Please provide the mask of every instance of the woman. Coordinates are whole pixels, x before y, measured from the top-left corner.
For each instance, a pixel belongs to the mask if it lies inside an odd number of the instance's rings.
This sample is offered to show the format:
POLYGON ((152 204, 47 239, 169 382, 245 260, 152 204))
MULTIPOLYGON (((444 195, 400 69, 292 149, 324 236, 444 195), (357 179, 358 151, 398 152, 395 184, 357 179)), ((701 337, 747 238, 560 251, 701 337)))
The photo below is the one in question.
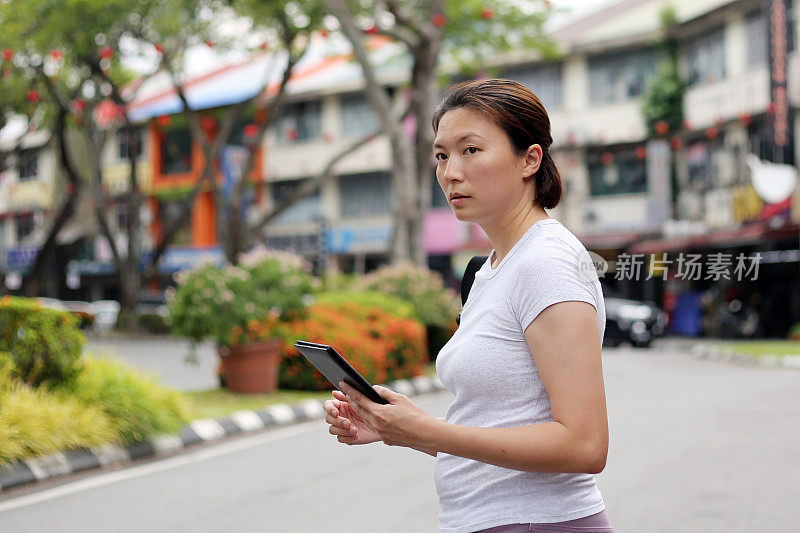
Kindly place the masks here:
POLYGON ((480 224, 495 248, 477 274, 461 316, 459 329, 441 350, 436 361, 438 376, 455 397, 444 419, 433 418, 403 395, 375 386, 391 404, 378 406, 344 383, 324 405, 329 430, 340 442, 350 445, 382 441, 387 444, 410 447, 436 456, 435 480, 441 506, 440 532, 614 531, 593 475, 604 470, 608 446, 608 431, 601 354, 606 312, 599 280, 580 266, 587 253, 576 237, 544 210, 555 207, 561 198, 561 178, 548 150, 552 142, 548 115, 537 97, 522 84, 507 80, 493 79, 461 83, 449 89, 433 117, 437 180, 459 220, 480 224))

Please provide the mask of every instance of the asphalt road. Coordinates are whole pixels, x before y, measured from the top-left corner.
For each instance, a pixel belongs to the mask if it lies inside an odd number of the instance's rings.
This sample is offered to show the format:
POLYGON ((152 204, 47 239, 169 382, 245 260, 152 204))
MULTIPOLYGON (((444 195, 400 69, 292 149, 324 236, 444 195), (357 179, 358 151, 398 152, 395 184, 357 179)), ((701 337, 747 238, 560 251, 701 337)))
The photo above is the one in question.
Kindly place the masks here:
MULTIPOLYGON (((611 441, 607 468, 596 477, 617 532, 796 532, 800 521, 800 371, 756 368, 695 359, 672 350, 606 350, 604 368, 607 392, 611 441)), ((436 530, 438 506, 432 477, 434 458, 416 451, 377 444, 361 447, 344 447, 328 434, 324 421, 316 421, 245 437, 167 459, 89 477, 10 499, 0 500, 0 531, 28 532, 145 531, 276 531, 420 532, 436 530)), ((416 402, 434 416, 443 416, 452 398, 446 391, 417 397, 416 402)))

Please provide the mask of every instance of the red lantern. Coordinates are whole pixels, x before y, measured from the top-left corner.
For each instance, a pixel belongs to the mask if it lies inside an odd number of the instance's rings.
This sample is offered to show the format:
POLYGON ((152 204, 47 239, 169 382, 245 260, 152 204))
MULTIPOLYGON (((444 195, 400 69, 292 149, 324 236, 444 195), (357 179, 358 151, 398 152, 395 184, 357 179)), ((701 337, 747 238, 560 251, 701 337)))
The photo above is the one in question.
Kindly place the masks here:
POLYGON ((693 124, 687 119, 686 118, 683 122, 683 128, 687 130, 692 130, 693 128, 693 124))
POLYGON ((254 124, 247 124, 244 128, 244 134, 248 139, 252 139, 255 138, 258 133, 258 127, 254 124))
POLYGON ((40 100, 40 95, 38 91, 34 90, 30 90, 27 94, 27 100, 31 103, 38 103, 40 100))
POLYGON ((2 57, 4 61, 10 61, 14 58, 14 52, 11 48, 7 48, 2 50, 2 57))
POLYGON ((49 52, 49 54, 52 59, 56 61, 60 61, 63 60, 64 56, 63 52, 59 49, 55 49, 49 52))
POLYGON ((82 114, 86 107, 86 104, 84 100, 80 98, 77 98, 71 102, 71 109, 74 114, 82 114))
POLYGON ((645 146, 637 146, 635 150, 635 154, 638 159, 645 159, 647 154, 647 151, 645 146))
POLYGON ((114 54, 114 53, 111 47, 107 46, 104 46, 100 48, 99 52, 99 56, 103 59, 109 59, 113 58, 114 54))
POLYGON ((162 115, 158 117, 157 116, 156 122, 162 127, 166 127, 170 125, 171 121, 171 116, 167 115, 162 115))
POLYGON ((206 45, 210 48, 212 48, 215 46, 213 41, 209 39, 208 39, 204 41, 206 45))
POLYGON ((747 112, 744 112, 740 113, 739 118, 740 121, 743 126, 747 126, 749 125, 751 121, 751 117, 749 113, 747 112))
POLYGON ((659 120, 655 125, 655 130, 658 135, 663 135, 667 134, 669 130, 669 126, 667 122, 663 120, 659 120))
POLYGON ((484 7, 481 13, 481 17, 486 20, 489 20, 493 18, 494 14, 493 10, 488 7, 484 7))
POLYGON ((298 139, 298 133, 296 129, 290 129, 286 131, 286 136, 288 140, 294 141, 298 139))
POLYGON ((707 138, 712 140, 716 138, 717 137, 719 132, 716 126, 712 126, 708 128, 707 128, 705 132, 707 138))
POLYGON ((210 137, 213 133, 216 127, 216 122, 213 117, 205 116, 200 119, 200 126, 202 130, 206 133, 206 135, 210 137))
POLYGON ((329 31, 325 29, 319 31, 321 37, 326 38, 329 36, 329 31))
POLYGON ((679 149, 683 144, 682 139, 679 137, 673 137, 670 142, 672 148, 675 150, 679 149))
POLYGON ((261 50, 266 51, 268 48, 268 46, 266 42, 262 43, 259 46, 261 50))
POLYGON ((379 28, 375 25, 373 25, 364 31, 366 32, 364 33, 371 34, 376 34, 379 32, 379 28))
POLYGON ((603 165, 607 166, 611 165, 614 161, 614 157, 612 153, 608 152, 604 152, 601 156, 601 161, 603 165))
POLYGON ((163 55, 165 51, 165 49, 163 45, 159 43, 155 43, 155 48, 158 53, 163 55))
POLYGON ((440 13, 439 13, 432 15, 432 22, 436 27, 440 28, 444 26, 446 22, 446 18, 444 14, 440 13))

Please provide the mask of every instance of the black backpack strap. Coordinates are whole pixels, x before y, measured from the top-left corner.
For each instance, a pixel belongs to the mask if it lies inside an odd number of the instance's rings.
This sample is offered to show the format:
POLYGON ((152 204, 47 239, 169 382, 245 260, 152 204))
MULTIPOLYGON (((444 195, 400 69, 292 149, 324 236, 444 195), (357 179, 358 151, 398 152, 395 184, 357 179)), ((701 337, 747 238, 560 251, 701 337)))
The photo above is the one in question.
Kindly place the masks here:
MULTIPOLYGON (((465 304, 474 281, 476 273, 487 260, 488 256, 481 256, 479 255, 472 257, 467 266, 461 282, 461 289, 462 309, 465 304)), ((460 318, 461 314, 460 313, 456 319, 457 323, 460 324, 460 318)))

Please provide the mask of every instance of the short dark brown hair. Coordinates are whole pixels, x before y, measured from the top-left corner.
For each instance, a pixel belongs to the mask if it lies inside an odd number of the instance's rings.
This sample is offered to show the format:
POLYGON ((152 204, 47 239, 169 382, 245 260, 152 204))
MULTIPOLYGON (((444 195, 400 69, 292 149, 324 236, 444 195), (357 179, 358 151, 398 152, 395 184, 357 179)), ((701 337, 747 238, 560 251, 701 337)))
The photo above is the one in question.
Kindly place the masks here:
POLYGON ((561 177, 549 149, 552 143, 549 117, 539 98, 523 84, 507 79, 484 79, 458 83, 448 88, 441 103, 437 107, 432 118, 433 130, 437 132, 440 120, 445 113, 455 109, 466 108, 480 112, 504 130, 517 153, 525 153, 532 144, 541 145, 543 156, 539 169, 533 176, 535 187, 535 204, 550 209, 558 205, 562 195, 561 177))

